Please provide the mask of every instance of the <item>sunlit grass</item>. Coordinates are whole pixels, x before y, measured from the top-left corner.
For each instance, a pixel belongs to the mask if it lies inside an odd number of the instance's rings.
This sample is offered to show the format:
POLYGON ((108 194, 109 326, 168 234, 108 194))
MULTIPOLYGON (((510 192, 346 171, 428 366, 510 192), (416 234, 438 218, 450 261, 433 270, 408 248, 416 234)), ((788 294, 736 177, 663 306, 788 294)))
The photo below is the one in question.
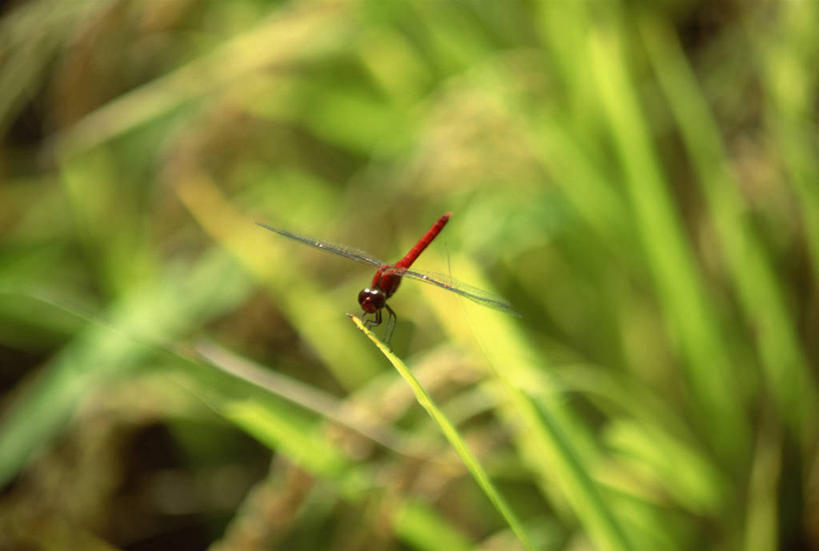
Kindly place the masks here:
POLYGON ((816 491, 819 223, 819 169, 815 139, 817 8, 814 2, 738 6, 718 18, 696 6, 658 7, 617 3, 361 1, 191 3, 36 0, 5 6, 0 25, 0 367, 4 392, 0 413, 0 547, 55 546, 56 539, 128 545, 163 534, 118 532, 116 526, 151 526, 155 515, 176 530, 188 518, 202 546, 242 548, 249 541, 297 549, 509 549, 765 549, 818 547, 816 491), (345 317, 372 271, 271 236, 256 221, 366 249, 382 259, 398 259, 440 213, 452 211, 452 220, 417 263, 506 297, 522 317, 507 316, 427 285, 405 281, 390 302, 399 315, 391 350, 374 348, 345 317), (28 540, 38 517, 72 519, 28 540), (164 429, 171 444, 131 448, 164 429), (238 457, 227 433, 257 446, 238 457), (273 457, 266 474, 251 467, 266 452, 273 457), (218 483, 253 490, 231 498, 218 483), (72 450, 104 450, 97 459, 72 450))
POLYGON ((358 317, 350 315, 351 319, 362 332, 372 341, 395 368, 412 389, 419 404, 423 407, 438 426, 466 466, 475 480, 498 511, 503 517, 526 549, 533 549, 532 545, 521 522, 513 512, 508 504, 492 483, 488 476, 455 427, 434 402, 430 396, 405 364, 382 342, 368 329, 364 325, 358 317))

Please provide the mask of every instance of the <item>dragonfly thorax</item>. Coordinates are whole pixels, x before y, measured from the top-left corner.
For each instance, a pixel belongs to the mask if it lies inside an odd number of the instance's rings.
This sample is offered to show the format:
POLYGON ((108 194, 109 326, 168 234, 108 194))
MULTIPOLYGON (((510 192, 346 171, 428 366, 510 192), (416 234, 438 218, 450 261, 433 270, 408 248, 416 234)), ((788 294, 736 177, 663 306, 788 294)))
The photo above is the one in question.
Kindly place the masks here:
POLYGON ((374 313, 384 307, 386 302, 386 296, 384 291, 379 288, 365 288, 358 294, 358 300, 363 310, 368 313, 374 313))

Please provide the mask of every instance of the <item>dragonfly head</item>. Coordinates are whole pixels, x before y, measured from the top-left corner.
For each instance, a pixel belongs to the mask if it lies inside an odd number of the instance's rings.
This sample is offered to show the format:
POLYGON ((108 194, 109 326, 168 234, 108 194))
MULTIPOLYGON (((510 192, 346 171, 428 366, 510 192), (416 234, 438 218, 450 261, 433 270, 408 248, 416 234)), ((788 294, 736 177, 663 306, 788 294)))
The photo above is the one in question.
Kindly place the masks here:
POLYGON ((363 310, 367 313, 373 313, 385 307, 386 297, 383 291, 377 288, 373 289, 369 288, 365 288, 358 294, 358 300, 363 310))

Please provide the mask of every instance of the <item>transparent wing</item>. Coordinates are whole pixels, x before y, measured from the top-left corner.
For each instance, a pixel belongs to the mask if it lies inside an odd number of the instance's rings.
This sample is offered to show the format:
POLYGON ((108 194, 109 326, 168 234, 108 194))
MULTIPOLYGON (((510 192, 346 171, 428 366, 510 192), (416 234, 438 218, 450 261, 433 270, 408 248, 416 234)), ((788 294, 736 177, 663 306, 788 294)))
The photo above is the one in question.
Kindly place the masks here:
POLYGON ((278 234, 303 243, 324 251, 330 252, 356 261, 377 266, 385 265, 386 263, 361 250, 346 246, 290 232, 285 230, 274 228, 262 223, 257 222, 256 224, 261 227, 278 234))
MULTIPOLYGON (((519 313, 504 299, 486 291, 456 280, 444 274, 417 272, 399 268, 393 268, 387 271, 412 279, 425 282, 453 292, 484 306, 520 317, 519 313)), ((381 267, 389 264, 363 251, 343 245, 306 236, 279 229, 257 222, 259 226, 282 236, 299 241, 312 247, 367 264, 381 267)))
POLYGON ((519 317, 522 317, 506 300, 487 291, 477 288, 456 280, 444 274, 434 273, 418 272, 406 270, 396 269, 396 273, 400 273, 404 277, 428 283, 450 291, 473 301, 484 306, 519 317))

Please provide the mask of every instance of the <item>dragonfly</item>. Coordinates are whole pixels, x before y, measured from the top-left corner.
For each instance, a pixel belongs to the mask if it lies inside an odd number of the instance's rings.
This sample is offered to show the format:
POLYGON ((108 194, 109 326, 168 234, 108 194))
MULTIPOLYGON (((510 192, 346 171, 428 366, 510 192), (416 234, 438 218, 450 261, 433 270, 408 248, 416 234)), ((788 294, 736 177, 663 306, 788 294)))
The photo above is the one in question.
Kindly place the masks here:
POLYGON ((376 272, 369 287, 362 289, 358 296, 358 301, 364 313, 366 327, 371 328, 381 325, 384 317, 382 313, 385 309, 387 313, 387 320, 384 333, 385 341, 388 345, 397 321, 397 315, 386 302, 397 290, 401 282, 405 278, 424 282, 455 293, 484 306, 516 316, 520 316, 507 301, 488 292, 458 281, 446 275, 428 272, 414 271, 409 269, 419 256, 440 233, 451 217, 451 213, 446 213, 439 218, 401 259, 391 265, 362 250, 280 229, 258 222, 257 225, 270 231, 324 251, 376 267, 376 272))

